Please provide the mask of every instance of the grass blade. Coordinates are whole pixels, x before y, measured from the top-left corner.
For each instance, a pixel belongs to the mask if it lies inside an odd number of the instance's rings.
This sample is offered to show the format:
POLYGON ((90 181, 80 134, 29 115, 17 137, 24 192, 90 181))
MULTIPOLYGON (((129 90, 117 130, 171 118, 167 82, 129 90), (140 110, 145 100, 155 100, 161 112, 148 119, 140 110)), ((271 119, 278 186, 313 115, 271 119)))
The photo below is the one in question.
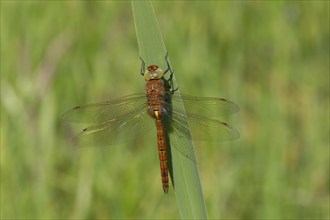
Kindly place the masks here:
MULTIPOLYGON (((178 148, 174 147, 178 144, 175 139, 171 139, 171 151, 171 157, 169 160, 169 164, 172 160, 172 170, 170 170, 172 181, 175 187, 175 193, 182 219, 206 219, 207 217, 205 205, 200 183, 196 162, 186 157, 176 149, 178 148)), ((140 54, 147 66, 151 64, 158 64, 162 69, 166 69, 166 63, 164 58, 167 51, 159 28, 151 2, 147 1, 132 1, 133 16, 134 18, 136 31, 140 54)), ((185 143, 186 147, 190 147, 193 152, 193 146, 191 141, 187 139, 185 143)))

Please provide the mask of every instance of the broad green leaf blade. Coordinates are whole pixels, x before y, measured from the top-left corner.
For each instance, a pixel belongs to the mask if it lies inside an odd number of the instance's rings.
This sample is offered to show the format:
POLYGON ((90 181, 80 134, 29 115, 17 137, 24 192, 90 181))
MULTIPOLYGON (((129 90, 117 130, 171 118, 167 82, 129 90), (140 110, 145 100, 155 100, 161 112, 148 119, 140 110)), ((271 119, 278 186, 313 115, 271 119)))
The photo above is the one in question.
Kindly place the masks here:
MULTIPOLYGON (((200 182, 196 163, 194 158, 190 159, 185 156, 177 150, 180 147, 178 141, 172 137, 170 150, 171 154, 171 158, 169 158, 169 164, 172 181, 174 188, 177 201, 182 219, 206 219, 207 217, 205 205, 200 182)), ((133 16, 134 18, 140 54, 146 65, 155 64, 159 65, 162 69, 166 69, 165 55, 167 51, 159 28, 151 2, 147 1, 132 1, 133 16)), ((183 142, 188 147, 193 151, 193 145, 189 138, 183 142)), ((182 144, 182 140, 180 140, 180 144, 182 144)), ((170 186, 170 191, 173 190, 170 186)))

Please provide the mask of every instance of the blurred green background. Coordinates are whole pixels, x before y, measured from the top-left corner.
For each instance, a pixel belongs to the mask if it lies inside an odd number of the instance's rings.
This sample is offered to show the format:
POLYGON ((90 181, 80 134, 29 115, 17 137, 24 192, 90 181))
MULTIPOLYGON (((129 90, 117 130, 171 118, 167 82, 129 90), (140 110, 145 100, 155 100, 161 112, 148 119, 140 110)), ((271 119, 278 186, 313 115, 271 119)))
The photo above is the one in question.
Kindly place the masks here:
MULTIPOLYGON (((237 141, 218 143, 196 143, 195 148, 209 218, 248 219, 329 218, 329 1, 271 1, 267 2, 213 1, 202 2, 171 1, 153 3, 181 92, 192 95, 226 97, 240 104, 241 111, 228 122, 240 131, 241 137, 237 141)), ((101 101, 137 92, 144 92, 144 80, 140 75, 140 62, 130 2, 106 1, 1 1, 1 218, 180 218, 172 187, 169 195, 164 195, 161 187, 156 139, 152 136, 131 145, 120 145, 107 148, 84 148, 78 150, 69 143, 75 130, 61 120, 61 113, 78 104, 101 101)))

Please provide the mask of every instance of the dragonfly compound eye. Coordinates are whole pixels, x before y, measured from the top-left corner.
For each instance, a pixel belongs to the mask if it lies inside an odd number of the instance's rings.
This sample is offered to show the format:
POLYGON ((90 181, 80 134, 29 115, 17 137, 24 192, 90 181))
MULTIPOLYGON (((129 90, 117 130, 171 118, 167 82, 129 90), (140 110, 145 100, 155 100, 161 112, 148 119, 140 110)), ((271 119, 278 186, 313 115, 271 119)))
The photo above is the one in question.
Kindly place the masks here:
POLYGON ((147 67, 148 71, 154 72, 152 71, 156 71, 159 67, 156 65, 150 65, 149 67, 148 65, 148 69, 147 67))
POLYGON ((146 71, 145 70, 144 76, 146 80, 155 79, 160 79, 164 74, 163 70, 161 69, 156 65, 152 65, 148 66, 148 67, 146 71))

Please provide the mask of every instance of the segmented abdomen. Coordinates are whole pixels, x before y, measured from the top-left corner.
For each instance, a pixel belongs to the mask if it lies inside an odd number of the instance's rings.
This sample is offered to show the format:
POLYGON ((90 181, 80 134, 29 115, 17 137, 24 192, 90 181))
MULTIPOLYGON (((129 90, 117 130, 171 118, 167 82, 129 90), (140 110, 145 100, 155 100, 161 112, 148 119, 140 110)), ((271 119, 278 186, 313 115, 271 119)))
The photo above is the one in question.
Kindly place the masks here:
POLYGON ((157 132, 157 136, 158 150, 160 163, 161 177, 163 189, 165 193, 168 193, 169 186, 168 175, 167 154, 166 151, 166 144, 164 127, 161 120, 157 118, 156 122, 157 132))

